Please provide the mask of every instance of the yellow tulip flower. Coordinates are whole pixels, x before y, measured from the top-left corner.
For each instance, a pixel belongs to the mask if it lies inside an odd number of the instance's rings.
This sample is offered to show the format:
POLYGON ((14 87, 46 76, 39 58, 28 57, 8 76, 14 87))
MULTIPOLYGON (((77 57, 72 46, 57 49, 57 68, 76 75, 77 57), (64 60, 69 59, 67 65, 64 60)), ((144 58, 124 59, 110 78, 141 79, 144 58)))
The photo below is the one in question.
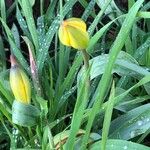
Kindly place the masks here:
POLYGON ((11 57, 11 62, 10 77, 10 84, 11 88, 16 100, 22 103, 26 104, 30 104, 31 94, 31 89, 29 80, 27 76, 24 71, 20 69, 16 62, 14 57, 12 55, 11 57))
POLYGON ((86 49, 88 45, 89 40, 89 36, 86 30, 86 25, 84 21, 78 18, 72 18, 68 19, 62 22, 59 29, 59 38, 62 43, 63 44, 67 46, 71 46, 76 49, 83 50, 81 49, 86 49))

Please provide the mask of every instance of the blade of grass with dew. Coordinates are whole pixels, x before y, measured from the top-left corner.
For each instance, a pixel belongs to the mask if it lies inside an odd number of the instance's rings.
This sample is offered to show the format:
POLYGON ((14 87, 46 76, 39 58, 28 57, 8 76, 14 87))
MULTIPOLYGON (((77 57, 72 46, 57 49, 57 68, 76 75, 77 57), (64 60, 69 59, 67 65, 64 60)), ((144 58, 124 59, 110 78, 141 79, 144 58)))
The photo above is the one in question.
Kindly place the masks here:
POLYGON ((109 138, 113 139, 120 138, 120 139, 129 140, 137 136, 146 132, 150 127, 150 122, 149 118, 150 114, 150 104, 146 104, 141 106, 140 106, 133 109, 129 111, 125 114, 120 116, 114 120, 112 122, 110 128, 111 129, 109 134, 109 138))
POLYGON ((17 5, 16 7, 16 17, 21 29, 22 29, 22 30, 25 36, 26 35, 31 41, 32 37, 31 39, 31 34, 30 34, 28 29, 27 26, 26 22, 23 17, 17 5))
POLYGON ((83 21, 84 20, 88 20, 87 19, 89 16, 93 11, 94 5, 95 7, 96 0, 91 0, 87 7, 86 7, 84 12, 82 16, 83 21))
MULTIPOLYGON (((112 140, 108 140, 107 145, 107 150, 124 150, 122 149, 127 150, 125 149, 130 150, 136 150, 134 149, 139 150, 149 150, 149 147, 145 146, 141 144, 139 144, 129 141, 122 140, 116 139, 110 139, 112 140)), ((95 142, 91 147, 90 145, 90 150, 102 150, 100 149, 101 141, 97 141, 99 142, 95 142)))
POLYGON ((58 75, 59 80, 58 78, 59 82, 58 84, 61 84, 64 79, 65 75, 65 71, 67 67, 68 66, 64 65, 65 58, 64 60, 65 56, 65 50, 66 52, 65 45, 64 47, 61 43, 60 45, 59 56, 59 77, 58 75))
POLYGON ((46 33, 45 27, 44 16, 40 16, 42 17, 38 17, 37 22, 37 28, 38 38, 39 44, 39 48, 36 52, 36 58, 37 58, 39 54, 40 56, 40 52, 42 51, 42 42, 45 43, 43 42, 45 38, 45 31, 46 33))
POLYGON ((22 5, 21 6, 25 16, 28 27, 29 30, 32 37, 33 42, 36 49, 37 51, 39 49, 39 45, 37 32, 33 16, 32 7, 29 1, 30 0, 22 0, 22 5))
POLYGON ((93 9, 94 9, 94 6, 95 6, 94 1, 93 4, 91 3, 89 3, 85 0, 79 0, 79 2, 84 8, 86 12, 87 13, 84 12, 82 16, 85 14, 86 17, 85 18, 81 17, 82 18, 85 20, 87 20, 88 15, 93 17, 94 19, 96 17, 95 10, 94 10, 93 11, 92 9, 92 13, 90 9, 92 8, 92 4, 93 5, 94 5, 93 7, 93 9), (88 6, 89 9, 90 10, 86 10, 88 6), (89 11, 90 13, 87 12, 89 11))
MULTIPOLYGON (((130 88, 121 94, 117 96, 116 95, 114 102, 115 100, 114 104, 115 102, 115 105, 121 104, 122 103, 124 99, 123 99, 128 93, 129 95, 129 91, 130 92, 136 88, 137 88, 149 82, 150 82, 150 75, 146 75, 148 76, 143 77, 140 81, 130 88)), ((107 102, 103 103, 102 106, 102 107, 106 107, 107 103, 107 102)), ((100 108, 101 106, 99 106, 99 110, 100 108)))
POLYGON ((5 0, 1 0, 0 3, 1 17, 4 21, 5 23, 6 21, 6 11, 5 0))
POLYGON ((120 18, 125 17, 125 15, 121 15, 123 16, 120 16, 117 18, 108 23, 104 26, 96 33, 92 36, 89 42, 87 49, 88 52, 91 53, 93 52, 93 48, 94 46, 103 35, 115 21, 120 18))
POLYGON ((5 31, 6 31, 9 42, 12 49, 11 49, 13 53, 19 61, 20 63, 29 74, 29 70, 27 62, 23 56, 21 52, 17 47, 16 45, 12 34, 11 31, 3 20, 0 18, 0 22, 1 20, 3 27, 4 25, 5 31))
MULTIPOLYGON (((112 20, 116 18, 116 16, 119 16, 123 14, 119 8, 118 7, 118 6, 114 0, 112 0, 110 4, 108 6, 104 13, 104 15, 108 15, 106 16, 108 17, 112 20)), ((97 4, 100 8, 101 10, 105 5, 105 3, 108 1, 106 0, 106 1, 104 4, 103 0, 98 0, 97 3, 97 4)), ((120 25, 120 20, 119 20, 115 23, 118 25, 120 25)))
POLYGON ((133 55, 134 51, 133 53, 133 47, 132 42, 130 36, 128 36, 126 41, 125 44, 126 52, 130 54, 131 55, 133 55))
POLYGON ((150 96, 148 95, 144 95, 146 96, 140 96, 131 100, 127 101, 121 103, 120 106, 126 105, 129 106, 143 102, 148 101, 150 98, 150 96))
POLYGON ((109 130, 110 126, 111 120, 113 109, 114 104, 115 90, 115 84, 113 80, 112 86, 111 93, 110 91, 110 96, 109 98, 107 107, 106 107, 104 119, 102 133, 102 140, 101 149, 104 150, 106 149, 106 145, 108 137, 109 130))
POLYGON ((81 64, 83 59, 82 58, 81 56, 77 57, 76 57, 73 64, 68 73, 67 76, 64 81, 63 84, 62 84, 58 94, 58 96, 64 94, 62 93, 66 90, 64 89, 70 89, 74 81, 75 75, 76 75, 79 68, 81 64))
POLYGON ((6 117, 11 124, 12 124, 12 121, 11 116, 7 110, 5 108, 1 102, 0 103, 0 110, 2 114, 6 117))
MULTIPOLYGON (((121 51, 118 55, 116 61, 112 70, 112 74, 115 73, 116 73, 121 76, 127 75, 129 76, 133 76, 133 78, 137 78, 138 79, 146 75, 148 75, 150 74, 148 70, 147 72, 147 69, 140 66, 139 65, 135 59, 130 55, 127 53, 123 51, 121 51)), ((90 79, 92 80, 97 77, 103 74, 107 63, 109 58, 109 56, 108 54, 105 54, 95 57, 88 62, 91 64, 90 79)), ((82 80, 82 76, 84 73, 84 69, 83 66, 78 74, 77 79, 77 81, 78 83, 81 78, 82 80)))
MULTIPOLYGON (((96 31, 95 35, 92 36, 89 42, 87 49, 88 52, 91 53, 93 52, 93 48, 94 46, 98 41, 103 34, 108 30, 111 25, 119 19, 122 18, 123 18, 127 15, 122 15, 113 20, 108 23, 104 26, 97 32, 96 31)), ((132 47, 130 38, 128 36, 126 43, 127 47, 126 47, 129 53, 130 54, 134 53, 131 51, 133 51, 133 47, 132 47), (129 44, 130 42, 130 46, 129 44)), ((150 45, 146 45, 149 44, 149 40, 148 39, 144 46, 142 47, 141 45, 141 48, 145 49, 150 45)), ((137 50, 140 51, 141 51, 141 49, 137 50)), ((136 54, 138 53, 136 50, 136 54)), ((137 16, 138 18, 138 15, 137 16)))
POLYGON ((59 102, 58 109, 59 110, 64 104, 68 102, 69 99, 68 99, 71 95, 72 97, 72 93, 73 95, 77 89, 77 87, 75 86, 73 87, 69 90, 64 93, 61 98, 59 102))
POLYGON ((118 54, 120 50, 121 50, 124 45, 126 39, 130 31, 135 20, 136 15, 139 9, 144 1, 145 0, 138 0, 133 6, 130 10, 126 17, 124 22, 123 23, 119 33, 114 43, 112 49, 111 47, 109 61, 107 65, 104 73, 99 84, 97 89, 102 89, 97 91, 99 91, 95 99, 95 102, 91 110, 91 113, 90 113, 86 129, 86 133, 83 139, 82 144, 83 149, 85 149, 86 144, 88 140, 89 135, 95 116, 99 110, 98 107, 102 104, 104 95, 107 88, 107 84, 109 83, 111 76, 111 72, 118 54), (102 87, 104 88, 101 88, 102 87))
POLYGON ((104 7, 103 7, 95 18, 93 22, 88 29, 89 34, 92 35, 94 31, 102 16, 105 11, 112 0, 107 0, 104 7))
POLYGON ((45 15, 47 22, 48 23, 53 19, 54 15, 53 13, 57 3, 57 0, 53 0, 49 5, 45 15))
POLYGON ((142 57, 143 56, 147 49, 148 47, 149 49, 150 43, 150 38, 146 38, 148 39, 141 45, 140 46, 135 52, 134 54, 134 58, 137 60, 139 60, 141 56, 142 57))
POLYGON ((12 103, 14 99, 12 95, 9 93, 11 92, 6 90, 6 89, 0 81, 0 91, 5 98, 6 98, 10 105, 12 105, 12 103))
POLYGON ((138 27, 136 23, 134 23, 133 26, 131 34, 131 38, 133 45, 133 51, 136 52, 138 44, 137 37, 139 36, 137 31, 139 30, 137 29, 138 27))
POLYGON ((17 47, 20 48, 20 37, 19 32, 16 25, 14 23, 11 29, 11 31, 15 41, 17 47))

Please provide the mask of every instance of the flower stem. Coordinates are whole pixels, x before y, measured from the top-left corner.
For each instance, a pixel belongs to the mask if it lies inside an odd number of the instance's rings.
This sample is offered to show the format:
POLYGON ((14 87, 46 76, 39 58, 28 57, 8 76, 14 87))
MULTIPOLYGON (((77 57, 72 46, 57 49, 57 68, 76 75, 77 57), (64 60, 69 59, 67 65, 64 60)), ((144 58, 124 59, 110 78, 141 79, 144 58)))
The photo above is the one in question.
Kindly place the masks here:
MULTIPOLYGON (((85 51, 87 50, 82 50, 82 54, 84 61, 85 70, 88 71, 89 67, 89 54, 85 51)), ((87 92, 89 93, 90 83, 90 75, 87 76, 89 76, 86 81, 87 88, 87 92)), ((88 96, 89 96, 90 95, 88 95, 88 96)))
POLYGON ((89 68, 89 54, 85 51, 87 50, 82 50, 82 53, 84 61, 85 69, 88 70, 89 68))

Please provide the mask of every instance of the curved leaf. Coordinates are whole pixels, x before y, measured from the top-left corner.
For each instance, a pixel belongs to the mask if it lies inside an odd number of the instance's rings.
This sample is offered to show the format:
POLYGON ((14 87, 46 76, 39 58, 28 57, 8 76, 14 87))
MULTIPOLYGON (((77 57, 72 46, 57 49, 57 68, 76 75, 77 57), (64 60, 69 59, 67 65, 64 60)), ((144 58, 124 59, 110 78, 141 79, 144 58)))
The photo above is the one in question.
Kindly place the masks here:
MULTIPOLYGON (((106 150, 150 150, 150 148, 143 145, 134 143, 132 142, 121 140, 109 140, 108 139, 107 144, 106 150)), ((97 142, 93 144, 90 148, 90 150, 101 150, 100 146, 101 142, 97 142)))

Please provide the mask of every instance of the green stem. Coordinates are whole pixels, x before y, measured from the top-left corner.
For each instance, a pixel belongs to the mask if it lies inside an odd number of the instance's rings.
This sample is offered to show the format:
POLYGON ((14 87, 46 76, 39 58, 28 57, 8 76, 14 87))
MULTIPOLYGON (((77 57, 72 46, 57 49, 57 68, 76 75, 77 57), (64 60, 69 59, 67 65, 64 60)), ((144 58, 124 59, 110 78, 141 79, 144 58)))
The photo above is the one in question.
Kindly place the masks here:
POLYGON ((87 52, 85 51, 87 50, 82 50, 83 57, 84 61, 84 63, 86 70, 89 68, 89 56, 87 52))
MULTIPOLYGON (((82 50, 82 53, 84 61, 85 70, 87 71, 89 68, 89 54, 85 51, 87 50, 82 50)), ((89 91, 90 85, 90 76, 89 76, 86 82, 87 86, 87 90, 89 91)), ((88 91, 88 93, 89 93, 89 92, 88 91)))

